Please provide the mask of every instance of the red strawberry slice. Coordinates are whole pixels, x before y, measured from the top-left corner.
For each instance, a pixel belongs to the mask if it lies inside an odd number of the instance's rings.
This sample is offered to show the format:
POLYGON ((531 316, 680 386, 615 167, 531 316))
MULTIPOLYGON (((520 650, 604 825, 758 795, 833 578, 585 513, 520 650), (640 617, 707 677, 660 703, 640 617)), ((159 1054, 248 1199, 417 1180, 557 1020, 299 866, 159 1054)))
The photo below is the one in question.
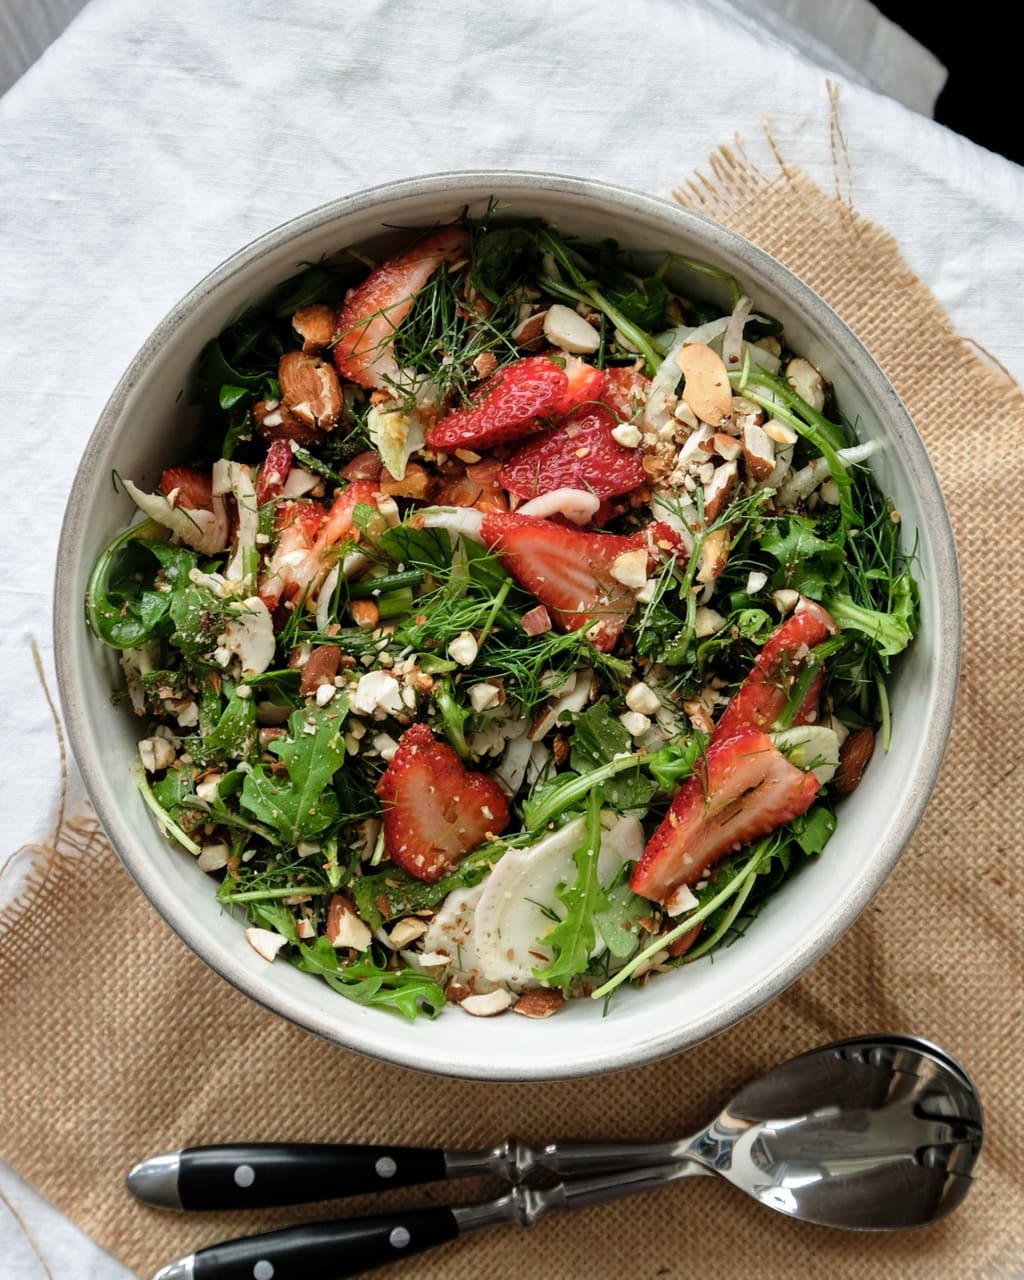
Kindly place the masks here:
POLYGON ((385 848, 392 861, 425 883, 435 883, 466 855, 490 837, 499 835, 511 820, 507 802, 498 784, 486 775, 467 770, 454 749, 436 740, 428 725, 417 723, 406 730, 375 791, 381 800, 385 848))
POLYGON ((577 409, 552 431, 525 444, 502 469, 500 478, 505 487, 525 500, 564 487, 589 490, 602 499, 633 491, 643 483, 645 476, 641 454, 635 449, 625 448, 616 441, 612 432, 619 424, 613 412, 603 404, 588 404, 577 409))
POLYGON ((317 536, 315 545, 318 552, 336 545, 351 533, 354 523, 354 514, 357 506, 362 505, 376 509, 381 498, 379 482, 368 480, 357 480, 349 483, 348 487, 338 493, 317 536))
POLYGON ((521 359, 500 369, 482 384, 471 405, 449 414, 426 432, 426 442, 433 449, 452 451, 458 448, 486 449, 521 438, 541 430, 545 424, 537 419, 542 415, 553 416, 553 406, 564 397, 569 380, 564 370, 543 355, 521 359))
POLYGON ((606 380, 606 372, 589 365, 577 356, 570 355, 558 356, 559 360, 564 360, 564 369, 567 379, 566 391, 551 405, 549 416, 561 416, 586 403, 599 400, 605 388, 606 380))
POLYGON ((408 250, 381 264, 347 296, 339 316, 333 355, 335 367, 340 375, 367 388, 381 387, 401 381, 402 373, 395 357, 393 344, 395 332, 411 310, 416 296, 442 264, 466 259, 470 239, 461 228, 447 227, 408 250))
POLYGON ((256 496, 257 506, 262 506, 269 501, 276 500, 280 495, 291 469, 293 456, 288 441, 284 439, 276 439, 271 443, 265 460, 260 470, 256 486, 256 496))
POLYGON ((169 498, 176 491, 175 504, 179 507, 191 510, 212 510, 213 502, 211 473, 182 467, 178 467, 163 471, 161 479, 161 488, 164 495, 169 498))
POLYGON ((630 884, 635 893, 664 904, 680 886, 694 884, 721 857, 767 835, 806 811, 812 805, 820 787, 814 773, 805 772, 790 763, 766 733, 748 727, 730 738, 712 742, 695 773, 680 787, 664 820, 654 833, 634 871, 630 884))
POLYGON ((624 368, 619 367, 607 370, 604 390, 601 397, 614 411, 620 420, 626 422, 634 421, 637 417, 640 409, 645 402, 651 385, 651 380, 642 373, 632 367, 624 368))
POLYGON ((597 626, 588 634, 596 649, 605 652, 611 651, 636 603, 635 591, 616 579, 615 572, 627 577, 631 562, 621 559, 629 552, 646 551, 646 573, 664 552, 675 547, 674 535, 664 525, 656 524, 631 536, 590 533, 571 529, 547 519, 513 514, 487 513, 482 520, 481 533, 483 543, 497 553, 506 569, 548 609, 555 624, 566 632, 597 626))
MULTIPOLYGON (((769 639, 756 659, 752 670, 725 710, 715 729, 714 740, 726 739, 745 728, 771 729, 784 708, 794 684, 804 670, 811 650, 839 629, 827 611, 812 601, 801 599, 796 610, 769 639)), ((822 678, 820 671, 814 678, 794 720, 797 725, 816 720, 822 678)))
POLYGON ((321 504, 310 502, 286 502, 278 505, 275 515, 275 527, 279 540, 259 583, 259 596, 271 611, 284 600, 298 600, 324 568, 314 545, 318 533, 325 520, 327 513, 321 504))

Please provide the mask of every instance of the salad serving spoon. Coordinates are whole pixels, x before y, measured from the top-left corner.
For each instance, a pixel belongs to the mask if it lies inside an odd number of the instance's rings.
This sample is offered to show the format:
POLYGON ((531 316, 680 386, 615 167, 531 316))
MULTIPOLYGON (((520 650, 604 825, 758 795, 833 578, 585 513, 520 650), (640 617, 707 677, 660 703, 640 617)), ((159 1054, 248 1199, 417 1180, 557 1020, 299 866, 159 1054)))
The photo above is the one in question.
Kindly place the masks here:
MULTIPOLYGON (((984 1121, 979 1095, 963 1068, 941 1049, 913 1036, 879 1035, 841 1041, 795 1057, 744 1086, 711 1123, 690 1138, 654 1144, 552 1144, 537 1151, 512 1140, 487 1152, 456 1153, 412 1148, 342 1148, 344 1177, 287 1199, 292 1202, 466 1174, 498 1173, 516 1184, 503 1197, 473 1205, 396 1211, 347 1221, 315 1223, 214 1245, 164 1267, 154 1280, 298 1280, 312 1274, 346 1277, 485 1226, 506 1222, 530 1226, 551 1209, 584 1207, 693 1176, 718 1173, 766 1206, 803 1221, 856 1230, 895 1230, 927 1225, 953 1210, 966 1195, 982 1143, 984 1121), (570 1176, 546 1189, 522 1185, 536 1169, 570 1176), (375 1182, 360 1180, 372 1159, 375 1182), (395 1163, 394 1176, 388 1176, 382 1159, 395 1163), (353 1153, 368 1153, 357 1169, 353 1153)), ((151 1202, 213 1208, 198 1192, 221 1184, 192 1176, 201 1166, 178 1153, 136 1166, 129 1178, 131 1189, 151 1202), (168 1194, 175 1157, 176 1200, 168 1194)), ((265 1169, 250 1164, 240 1178, 237 1162, 231 1179, 236 1192, 256 1188, 265 1169)), ((317 1148, 305 1147, 299 1156, 285 1154, 283 1164, 297 1171, 317 1148)), ((232 1197, 229 1208, 283 1202, 282 1194, 272 1200, 232 1197)), ((235 1153, 260 1148, 226 1148, 235 1153)), ((279 1154, 290 1149, 264 1147, 279 1154)))

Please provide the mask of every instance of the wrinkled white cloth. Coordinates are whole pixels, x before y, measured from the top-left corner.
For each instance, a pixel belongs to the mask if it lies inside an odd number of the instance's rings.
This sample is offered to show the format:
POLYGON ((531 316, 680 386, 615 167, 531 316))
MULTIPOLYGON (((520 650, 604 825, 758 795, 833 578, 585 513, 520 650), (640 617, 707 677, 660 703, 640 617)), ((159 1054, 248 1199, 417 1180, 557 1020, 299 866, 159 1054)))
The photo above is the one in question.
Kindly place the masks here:
MULTIPOLYGON (((851 50, 812 62, 814 47, 773 21, 770 36, 723 0, 578 0, 570 7, 529 0, 499 7, 485 0, 367 0, 311 6, 276 0, 92 0, 71 26, 0 100, 0 257, 3 279, 0 348, 3 429, 0 665, 6 684, 4 733, 0 737, 5 822, 0 857, 49 831, 60 783, 55 732, 30 651, 36 642, 52 690, 51 583, 63 505, 88 434, 126 363, 167 309, 213 266, 253 237, 314 205, 374 183, 429 171, 479 167, 533 169, 595 177, 665 196, 721 143, 740 134, 750 157, 769 169, 775 164, 761 124, 766 120, 782 154, 828 189, 836 182, 860 212, 893 232, 909 262, 944 303, 956 323, 1019 377, 1024 373, 1024 339, 1018 313, 1024 278, 1024 171, 960 138, 864 84, 888 87, 867 69, 840 83, 839 118, 849 160, 834 168, 826 75, 850 64, 851 50)), ((127 1274, 0 1166, 0 1190, 26 1219, 54 1277, 110 1280, 127 1274)), ((26 1280, 45 1275, 9 1209, 0 1203, 0 1274, 26 1280)), ((935 66, 927 64, 917 103, 938 91, 935 66)), ((17 869, 0 883, 0 897, 17 890, 17 869)))

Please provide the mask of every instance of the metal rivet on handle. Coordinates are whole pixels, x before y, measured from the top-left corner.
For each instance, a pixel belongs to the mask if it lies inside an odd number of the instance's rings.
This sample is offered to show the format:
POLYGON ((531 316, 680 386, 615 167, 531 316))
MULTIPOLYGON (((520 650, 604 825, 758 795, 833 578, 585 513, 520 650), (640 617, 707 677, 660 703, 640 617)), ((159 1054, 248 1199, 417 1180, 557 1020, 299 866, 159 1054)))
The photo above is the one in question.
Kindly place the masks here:
POLYGON ((385 1156, 378 1159, 375 1164, 375 1171, 378 1176, 382 1178, 390 1178, 394 1176, 397 1170, 397 1164, 393 1158, 385 1156))
POLYGON ((411 1237, 409 1232, 404 1226, 398 1226, 393 1229, 389 1236, 389 1242, 394 1248, 399 1249, 406 1247, 410 1243, 411 1237))
POLYGON ((245 1189, 253 1185, 255 1178, 255 1172, 251 1165, 245 1164, 238 1165, 234 1172, 234 1181, 238 1187, 245 1189))
POLYGON ((253 1271, 254 1280, 272 1280, 274 1273, 274 1266, 269 1260, 261 1259, 255 1265, 253 1271))

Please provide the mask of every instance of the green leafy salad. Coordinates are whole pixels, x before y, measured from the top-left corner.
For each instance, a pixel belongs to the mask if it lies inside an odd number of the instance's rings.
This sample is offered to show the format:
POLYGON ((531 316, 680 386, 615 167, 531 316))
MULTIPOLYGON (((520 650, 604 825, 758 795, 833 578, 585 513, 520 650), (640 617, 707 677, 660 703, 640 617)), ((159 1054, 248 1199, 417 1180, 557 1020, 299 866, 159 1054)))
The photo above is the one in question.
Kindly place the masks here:
POLYGON ((620 985, 693 962, 740 938, 762 901, 807 859, 821 855, 876 745, 889 740, 888 671, 915 632, 918 596, 895 512, 864 466, 877 444, 857 441, 820 374, 726 272, 670 253, 634 258, 612 241, 586 245, 543 223, 491 213, 482 219, 404 233, 393 256, 376 263, 353 251, 308 268, 230 324, 200 355, 196 380, 202 423, 190 457, 164 471, 156 493, 118 476, 141 516, 102 552, 85 603, 94 636, 119 652, 124 697, 140 720, 138 787, 167 839, 193 857, 261 957, 318 975, 342 996, 413 1018, 455 1005, 471 1015, 551 1016, 569 998, 605 999, 620 985))

